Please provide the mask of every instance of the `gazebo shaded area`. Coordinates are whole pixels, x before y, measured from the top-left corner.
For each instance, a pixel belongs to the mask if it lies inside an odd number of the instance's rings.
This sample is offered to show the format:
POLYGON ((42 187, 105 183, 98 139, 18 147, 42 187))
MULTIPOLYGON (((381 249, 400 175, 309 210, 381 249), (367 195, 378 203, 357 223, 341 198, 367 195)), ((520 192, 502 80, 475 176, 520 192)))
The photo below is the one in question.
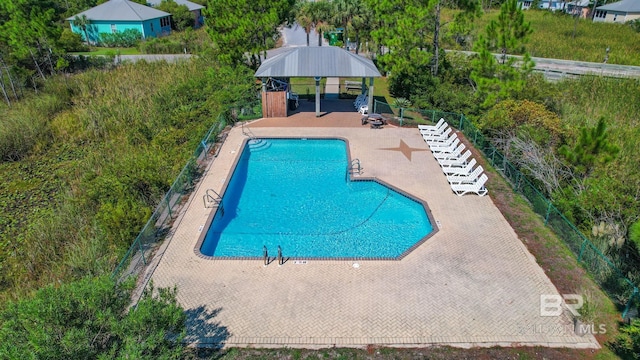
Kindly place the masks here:
POLYGON ((315 107, 316 117, 320 116, 321 107, 320 98, 320 82, 323 77, 343 77, 352 78, 357 77, 362 78, 362 90, 366 89, 366 80, 369 79, 368 94, 368 108, 373 109, 373 101, 374 77, 381 77, 380 73, 371 60, 337 47, 329 46, 321 47, 295 47, 290 49, 264 61, 255 74, 262 82, 262 108, 264 117, 286 117, 288 113, 288 100, 292 97, 289 79, 297 77, 312 77, 315 81, 315 107))

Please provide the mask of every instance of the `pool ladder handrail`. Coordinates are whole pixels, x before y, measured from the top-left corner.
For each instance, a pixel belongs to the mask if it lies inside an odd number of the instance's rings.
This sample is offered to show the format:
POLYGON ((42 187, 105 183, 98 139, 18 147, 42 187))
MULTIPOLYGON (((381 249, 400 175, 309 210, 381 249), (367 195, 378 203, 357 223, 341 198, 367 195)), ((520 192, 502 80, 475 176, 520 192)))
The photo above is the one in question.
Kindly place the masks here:
POLYGON ((351 160, 348 171, 351 174, 356 174, 360 175, 362 173, 362 169, 360 160, 357 158, 351 160))
POLYGON ((241 126, 243 135, 247 136, 250 140, 254 140, 257 138, 252 132, 250 128, 248 127, 245 128, 244 122, 243 121, 241 126))
POLYGON ((264 244, 263 247, 263 256, 264 266, 267 266, 269 263, 270 262, 269 259, 267 247, 264 244))
MULTIPOLYGON (((270 264, 271 260, 268 254, 268 250, 266 246, 267 245, 263 245, 263 266, 266 266, 265 267, 270 264)), ((284 264, 284 258, 282 254, 282 250, 280 245, 278 245, 277 248, 277 255, 276 259, 278 263, 278 267, 284 264)))
POLYGON ((206 208, 212 208, 216 206, 220 206, 222 202, 222 198, 215 190, 211 189, 207 189, 205 195, 203 195, 203 200, 205 209, 206 208))

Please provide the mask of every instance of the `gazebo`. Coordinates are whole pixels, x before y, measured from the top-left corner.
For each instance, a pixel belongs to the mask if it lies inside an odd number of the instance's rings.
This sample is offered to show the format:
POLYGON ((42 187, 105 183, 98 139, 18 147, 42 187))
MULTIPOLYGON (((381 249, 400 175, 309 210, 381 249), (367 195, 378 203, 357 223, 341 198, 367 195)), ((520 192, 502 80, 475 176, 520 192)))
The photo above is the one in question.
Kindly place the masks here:
POLYGON ((267 82, 269 78, 313 77, 315 81, 315 98, 316 116, 320 116, 320 81, 322 77, 357 77, 362 78, 362 91, 366 88, 366 79, 369 78, 368 99, 368 109, 373 110, 373 101, 374 77, 381 77, 380 73, 371 60, 355 54, 341 48, 332 46, 323 46, 319 47, 295 47, 274 56, 264 61, 255 74, 255 77, 261 78, 262 84, 262 104, 264 117, 279 117, 286 116, 287 104, 287 91, 270 92, 267 88, 267 82))

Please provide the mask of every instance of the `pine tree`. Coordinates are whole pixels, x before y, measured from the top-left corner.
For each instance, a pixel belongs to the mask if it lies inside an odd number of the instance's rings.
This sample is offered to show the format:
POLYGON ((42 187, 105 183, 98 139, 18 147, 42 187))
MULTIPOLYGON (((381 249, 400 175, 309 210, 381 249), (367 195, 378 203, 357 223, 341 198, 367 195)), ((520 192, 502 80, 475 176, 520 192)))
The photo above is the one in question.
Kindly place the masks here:
POLYGON ((601 116, 596 126, 591 128, 587 127, 581 128, 579 137, 573 147, 566 145, 561 146, 558 151, 574 168, 577 174, 583 179, 589 176, 597 164, 605 164, 611 161, 617 156, 619 149, 616 145, 611 143, 608 138, 608 133, 605 120, 601 116))
POLYGON ((515 0, 507 0, 501 7, 501 11, 497 21, 492 20, 486 28, 486 35, 480 35, 475 46, 478 55, 473 62, 473 70, 471 76, 476 83, 478 96, 483 100, 483 106, 489 107, 497 102, 511 97, 515 93, 522 91, 525 85, 525 81, 535 66, 524 46, 532 30, 529 23, 524 20, 524 14, 521 8, 515 0), (500 62, 496 58, 491 51, 500 51, 500 62), (508 56, 510 54, 523 54, 522 59, 516 57, 508 56))

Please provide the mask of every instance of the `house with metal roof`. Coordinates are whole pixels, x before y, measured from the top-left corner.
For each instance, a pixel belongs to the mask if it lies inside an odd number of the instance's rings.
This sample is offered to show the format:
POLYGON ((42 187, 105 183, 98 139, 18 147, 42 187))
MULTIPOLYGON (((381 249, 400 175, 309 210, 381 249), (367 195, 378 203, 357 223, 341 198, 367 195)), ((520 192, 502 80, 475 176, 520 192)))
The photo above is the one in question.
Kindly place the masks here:
POLYGON ((171 30, 170 14, 162 11, 127 0, 111 0, 102 4, 68 18, 66 20, 70 21, 72 31, 81 35, 84 40, 95 45, 101 43, 100 33, 113 33, 122 32, 129 29, 134 29, 140 31, 142 38, 155 37, 169 34, 171 30), (76 17, 82 18, 85 15, 89 22, 86 26, 86 34, 84 29, 76 24, 76 17))
POLYGON ((286 101, 290 98, 289 87, 285 86, 286 90, 269 91, 267 85, 270 79, 277 79, 281 82, 287 83, 291 77, 310 77, 315 79, 316 116, 320 116, 320 81, 322 77, 329 77, 362 78, 362 90, 364 91, 367 77, 369 79, 368 94, 368 108, 373 109, 373 99, 374 77, 382 77, 372 60, 352 53, 339 47, 331 46, 309 47, 305 46, 291 48, 263 61, 254 76, 262 80, 263 117, 277 117, 286 116, 286 101), (276 111, 272 111, 275 107, 276 111))
POLYGON ((607 4, 602 6, 596 7, 595 13, 593 19, 594 22, 612 22, 623 23, 635 20, 640 18, 640 0, 623 0, 618 2, 607 4))
MULTIPOLYGON (((538 9, 545 9, 553 11, 563 10, 565 5, 565 1, 561 0, 539 0, 538 3, 538 9)), ((534 0, 518 0, 517 2, 520 7, 524 10, 531 9, 534 4, 534 0)))
MULTIPOLYGON (((202 14, 202 10, 205 6, 186 0, 172 0, 179 5, 185 5, 194 16, 195 23, 194 27, 201 27, 204 23, 204 18, 202 14)), ((148 4, 154 7, 158 6, 164 0, 147 0, 148 4)))

